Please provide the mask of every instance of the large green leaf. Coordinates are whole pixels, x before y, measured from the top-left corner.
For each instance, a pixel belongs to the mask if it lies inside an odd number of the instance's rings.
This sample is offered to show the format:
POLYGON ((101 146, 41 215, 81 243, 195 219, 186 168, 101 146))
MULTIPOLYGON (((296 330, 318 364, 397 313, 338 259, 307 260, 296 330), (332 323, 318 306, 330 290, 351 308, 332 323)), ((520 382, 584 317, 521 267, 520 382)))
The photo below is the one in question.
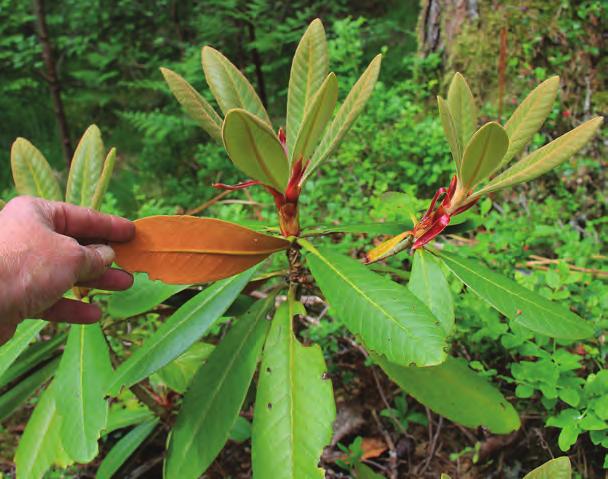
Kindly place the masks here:
POLYGON ((539 149, 524 157, 499 175, 471 197, 472 199, 488 193, 500 190, 524 182, 529 181, 547 172, 567 160, 588 142, 603 122, 603 117, 595 117, 539 149))
POLYGON ((267 314, 274 304, 274 295, 255 304, 246 315, 239 318, 211 355, 205 364, 198 370, 184 398, 183 404, 169 439, 167 458, 165 464, 164 477, 168 479, 195 479, 201 476, 213 461, 224 445, 241 408, 252 380, 270 323, 267 319, 267 314))
POLYGON ((332 426, 336 413, 331 380, 325 378, 327 370, 321 349, 318 345, 303 347, 295 337, 292 323, 294 314, 305 314, 303 306, 290 300, 279 307, 273 319, 270 333, 265 344, 254 411, 254 419, 252 433, 252 457, 253 477, 261 479, 270 478, 276 479, 325 478, 324 472, 318 465, 324 447, 331 441, 332 426))
POLYGON ((102 430, 106 427, 108 406, 105 395, 112 372, 108 346, 99 324, 72 325, 61 361, 55 377, 55 385, 62 396, 57 404, 58 413, 62 416, 61 435, 63 447, 70 457, 78 462, 86 463, 94 458, 98 451, 98 441, 102 430))
POLYGON ((102 204, 104 196, 109 185, 114 168, 116 157, 116 149, 112 147, 105 159, 101 174, 96 186, 94 195, 90 206, 94 209, 99 210, 102 204))
POLYGON ((474 292, 500 312, 512 321, 537 333, 557 338, 577 340, 592 336, 594 331, 592 326, 578 316, 567 309, 527 289, 502 275, 492 271, 477 261, 460 257, 454 254, 441 251, 439 255, 450 270, 474 292))
POLYGON ((456 129, 460 143, 463 147, 468 144, 470 139, 477 128, 477 110, 473 96, 467 82, 461 74, 457 72, 452 79, 448 92, 447 101, 456 129))
POLYGON ((439 113, 443 129, 454 161, 456 166, 456 170, 458 177, 460 177, 460 173, 464 146, 461 143, 461 138, 456 128, 454 120, 450 111, 448 103, 439 95, 437 98, 439 113))
POLYGON ((254 115, 263 121, 270 127, 271 123, 267 113, 261 101, 252 86, 242 73, 222 54, 218 51, 206 45, 202 50, 202 64, 206 80, 223 113, 227 114, 229 110, 238 108, 243 109, 254 115))
POLYGON ((214 349, 214 345, 207 343, 199 342, 193 344, 189 349, 180 356, 156 372, 156 374, 161 381, 170 388, 182 394, 185 393, 195 373, 208 358, 214 349))
POLYGON ((221 141, 221 128, 222 120, 215 110, 186 80, 176 73, 169 69, 165 68, 160 69, 171 91, 188 115, 194 120, 215 140, 221 141))
POLYGON ((228 112, 224 121, 222 134, 225 147, 232 161, 239 169, 252 178, 283 192, 287 184, 289 173, 288 161, 284 150, 276 135, 269 126, 245 110, 241 109, 233 109, 228 112))
POLYGON ((189 287, 188 285, 171 285, 158 281, 150 280, 147 274, 143 273, 134 273, 134 282, 132 287, 127 290, 113 293, 110 297, 107 310, 110 315, 116 318, 126 318, 144 313, 156 306, 162 303, 170 297, 189 287))
POLYGON ((116 430, 137 425, 142 423, 150 419, 154 418, 154 414, 145 406, 138 406, 133 409, 133 403, 127 404, 127 407, 122 407, 121 403, 115 402, 109 410, 107 425, 104 431, 104 436, 108 435, 116 430))
POLYGON ((510 142, 509 147, 501 163, 501 166, 506 164, 515 156, 520 153, 533 136, 541 127, 550 112, 559 88, 559 76, 553 76, 543 82, 532 91, 516 109, 505 125, 505 129, 509 137, 510 142))
POLYGON ((437 366, 420 368, 399 366, 373 353, 373 359, 395 383, 421 403, 442 416, 468 427, 484 426, 495 434, 506 434, 520 427, 520 421, 516 411, 497 389, 484 378, 469 368, 464 360, 450 357, 443 363, 437 366))
POLYGON ((129 458, 154 430, 160 420, 156 418, 147 421, 137 426, 118 441, 107 454, 99 466, 96 475, 96 479, 111 479, 125 462, 129 458))
POLYGON ((301 39, 294 55, 291 67, 288 91, 286 129, 288 152, 292 150, 300 131, 300 127, 312 99, 316 94, 328 73, 329 67, 328 51, 325 33, 321 20, 315 19, 310 24, 301 39))
POLYGON ((128 387, 140 381, 167 364, 185 352, 192 344, 200 339, 207 331, 224 313, 249 281, 256 269, 255 267, 238 275, 217 282, 184 304, 166 321, 159 328, 140 348, 136 349, 130 357, 117 368, 108 391, 110 395, 114 396, 118 394, 122 386, 128 387))
POLYGON ((560 457, 551 460, 538 467, 526 475, 523 479, 570 479, 572 476, 571 464, 568 456, 560 457))
POLYGON ((320 143, 315 151, 304 176, 308 177, 313 171, 323 161, 333 152, 356 119, 362 111, 366 103, 371 95, 379 74, 382 56, 379 53, 371 62, 365 71, 354 85, 345 99, 329 127, 322 138, 320 143))
POLYGON ((50 200, 61 200, 62 196, 59 185, 49 164, 40 151, 32 144, 27 140, 23 138, 17 138, 13 144, 11 150, 11 168, 16 189, 19 194, 35 196, 50 200))
POLYGON ((495 122, 490 122, 481 127, 472 137, 465 149, 460 170, 463 188, 467 192, 490 175, 498 166, 507 150, 509 145, 509 139, 505 131, 502 126, 495 122))
POLYGON ((15 455, 16 471, 16 478, 41 479, 49 468, 54 464, 64 468, 73 462, 66 453, 62 445, 60 432, 62 419, 57 410, 57 404, 63 397, 57 397, 57 388, 52 383, 41 396, 27 424, 19 442, 15 455))
POLYGON ((83 135, 74 153, 70 168, 66 190, 66 201, 74 204, 88 207, 92 207, 95 194, 104 163, 104 146, 99 128, 95 125, 90 125, 83 135))
POLYGON ((290 153, 290 162, 291 164, 301 158, 305 159, 305 165, 311 157, 317 145, 319 139, 326 127, 333 113, 337 101, 338 91, 338 84, 335 74, 330 73, 315 95, 306 111, 294 146, 290 153))
POLYGON ((26 349, 28 345, 42 329, 46 324, 46 322, 39 320, 26 320, 19 324, 13 337, 7 342, 0 347, 0 377, 4 374, 21 353, 26 349))
POLYGON ((357 335, 368 349, 384 355, 397 364, 425 366, 439 364, 446 358, 445 334, 438 321, 424 304, 405 287, 391 281, 369 270, 359 262, 326 249, 317 249, 305 240, 299 242, 309 251, 306 260, 314 277, 330 305, 333 312, 353 334, 357 335))
POLYGON ((408 287, 431 311, 440 322, 446 335, 448 335, 452 332, 454 325, 454 308, 452 294, 448 283, 439 263, 434 256, 422 249, 417 249, 414 255, 412 269, 408 287))

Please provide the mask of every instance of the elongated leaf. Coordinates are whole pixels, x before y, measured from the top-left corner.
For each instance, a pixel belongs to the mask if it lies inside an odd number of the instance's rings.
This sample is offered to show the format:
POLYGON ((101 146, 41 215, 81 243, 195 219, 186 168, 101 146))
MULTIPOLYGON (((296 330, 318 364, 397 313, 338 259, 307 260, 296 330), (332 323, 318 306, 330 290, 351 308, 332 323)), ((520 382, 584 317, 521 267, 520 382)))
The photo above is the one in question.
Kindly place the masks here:
POLYGON ((106 429, 104 431, 105 436, 116 430, 137 425, 154 418, 154 414, 146 407, 138 407, 134 409, 129 408, 129 409, 121 407, 119 403, 114 403, 114 406, 120 406, 115 408, 110 408, 108 418, 106 429))
POLYGON ((71 325, 68 340, 55 377, 55 384, 62 396, 57 405, 58 413, 62 416, 61 435, 63 447, 70 457, 76 461, 85 463, 91 460, 97 455, 98 449, 97 441, 106 425, 108 407, 105 395, 112 371, 108 347, 99 324, 71 325))
POLYGON ((58 401, 55 384, 51 384, 41 396, 27 424, 19 442, 15 456, 17 478, 41 479, 49 468, 54 464, 65 468, 73 462, 66 453, 62 445, 60 432, 62 420, 57 410, 58 401))
POLYGON ((139 425, 119 440, 109 452, 101 463, 96 474, 96 479, 111 479, 125 462, 150 435, 154 431, 159 421, 156 417, 139 425))
POLYGON ((373 263, 394 255, 412 246, 412 231, 405 231, 379 244, 369 251, 366 254, 365 260, 367 264, 373 263))
POLYGON ((291 301, 282 304, 276 312, 264 350, 255 405, 252 435, 252 457, 253 477, 261 479, 267 478, 280 479, 325 478, 325 472, 317 466, 324 448, 331 441, 332 426, 336 413, 331 380, 324 379, 327 370, 321 349, 318 345, 304 347, 295 338, 293 328, 293 315, 306 312, 301 304, 291 301))
POLYGON ((207 343, 199 342, 193 344, 187 351, 171 362, 159 370, 156 374, 164 384, 175 391, 184 394, 196 372, 208 358, 214 349, 214 345, 207 343))
POLYGON ((158 279, 170 284, 188 284, 212 281, 232 276, 248 269, 274 253, 288 248, 290 243, 284 239, 263 234, 229 222, 210 218, 201 218, 189 216, 152 216, 135 221, 136 235, 131 242, 113 244, 117 264, 129 272, 146 272, 151 280, 158 279))
POLYGON ((330 73, 319 89, 317 93, 310 102, 310 104, 306 111, 294 146, 290 154, 290 164, 303 157, 305 165, 309 161, 317 145, 319 139, 326 127, 333 113, 337 101, 338 91, 338 86, 335 74, 330 73))
POLYGON ((4 374, 21 353, 26 349, 28 345, 47 323, 41 320, 26 320, 19 324, 13 337, 7 342, 0 347, 0 377, 4 374))
POLYGON ((520 153, 533 136, 541 127, 550 112, 559 88, 559 76, 554 76, 546 80, 536 87, 516 109, 505 125, 505 129, 509 137, 510 142, 509 147, 501 163, 501 166, 505 165, 515 156, 520 153))
POLYGON ((189 285, 176 285, 166 284, 160 281, 154 281, 149 279, 146 274, 140 273, 135 273, 133 286, 127 290, 113 293, 110 297, 107 308, 108 314, 115 318, 126 318, 141 314, 146 312, 165 301, 172 296, 189 287, 189 285))
POLYGON ((595 117, 539 149, 524 157, 499 175, 470 198, 475 198, 488 193, 504 189, 523 182, 529 181, 549 171, 570 158, 589 141, 603 122, 603 117, 595 117))
POLYGON ((405 220, 398 222, 386 222, 366 223, 341 225, 319 226, 315 226, 308 228, 304 228, 302 233, 304 236, 311 235, 323 235, 335 233, 364 233, 372 235, 396 235, 404 231, 413 227, 412 223, 405 220))
POLYGON ((366 103, 371 95, 379 74, 381 63, 381 54, 378 54, 371 62, 365 71, 354 85, 341 106, 314 153, 309 166, 305 174, 305 178, 309 176, 315 168, 331 154, 339 144, 344 136, 362 111, 366 103))
POLYGON ((383 479, 385 477, 375 472, 369 467, 362 462, 358 462, 355 467, 356 479, 383 479))
POLYGON ((553 459, 540 466, 524 476, 524 479, 570 479, 572 475, 571 463, 568 457, 564 456, 553 459))
POLYGON ((393 362, 404 365, 414 364, 421 366, 440 364, 445 358, 445 334, 439 323, 426 306, 406 288, 370 271, 359 262, 325 249, 319 250, 303 239, 299 241, 309 253, 305 258, 314 277, 329 303, 335 316, 354 334, 360 337, 367 349, 383 354, 393 362))
POLYGON ((452 156, 456 166, 457 175, 460 177, 460 173, 462 160, 463 150, 464 147, 461 142, 461 137, 458 132, 447 102, 442 97, 438 96, 437 98, 439 113, 444 133, 448 142, 452 156))
POLYGON ((310 24, 301 39, 294 55, 291 67, 288 91, 286 129, 288 151, 292 151, 300 131, 300 126, 304 118, 305 113, 328 73, 329 67, 328 48, 324 29, 321 20, 315 19, 310 24))
POLYGON ((436 258, 429 253, 422 249, 417 249, 414 255, 412 269, 408 287, 431 311, 440 322, 446 335, 451 334, 454 326, 454 308, 452 294, 449 285, 443 272, 436 258))
POLYGON ((495 122, 490 122, 481 127, 472 137, 464 151, 461 167, 461 176, 463 187, 467 192, 486 178, 498 167, 508 148, 509 144, 509 139, 502 126, 495 122))
POLYGON ((13 177, 17 192, 22 195, 28 195, 35 196, 50 200, 61 200, 62 196, 59 185, 49 164, 40 151, 32 144, 27 140, 23 138, 17 138, 13 144, 11 150, 11 166, 13 177))
POLYGON ((164 475, 168 478, 195 479, 201 476, 213 461, 228 439, 231 428, 238 416, 253 377, 270 323, 266 317, 274 302, 274 295, 255 304, 246 315, 240 318, 216 348, 207 361, 197 372, 184 398, 183 405, 169 439, 164 475))
POLYGON ((19 406, 25 401, 52 376, 57 366, 59 360, 55 359, 49 363, 22 380, 10 389, 0 396, 0 422, 5 419, 19 406))
POLYGON ((97 184, 91 205, 93 209, 99 210, 102 204, 104 196, 109 185, 114 168, 116 157, 116 149, 112 147, 105 159, 103 168, 97 184))
POLYGON ((104 147, 99 128, 95 125, 90 125, 83 135, 74 153, 71 164, 66 189, 66 201, 78 205, 88 207, 92 207, 97 186, 104 164, 104 147))
POLYGON ((276 135, 269 126, 250 113, 242 109, 231 109, 226 115, 223 126, 222 133, 225 148, 234 164, 242 171, 250 177, 274 188, 280 192, 283 192, 287 184, 289 173, 288 161, 284 150, 276 135))
POLYGON ((395 383, 421 403, 444 417, 468 427, 484 426, 495 434, 506 434, 519 428, 520 421, 516 411, 497 389, 484 378, 469 368, 464 360, 448 357, 445 362, 437 366, 421 368, 398 366, 373 353, 373 359, 395 383))
POLYGON ((165 321, 153 335, 124 362, 116 370, 111 384, 108 390, 110 395, 114 396, 118 394, 122 386, 128 387, 140 381, 167 364, 185 352, 192 344, 200 339, 206 332, 224 313, 249 281, 255 272, 255 267, 245 272, 214 284, 187 302, 165 321))
POLYGON ((457 72, 452 79, 448 92, 447 101, 456 129, 460 142, 463 147, 468 144, 470 139, 477 128, 477 110, 473 96, 467 82, 461 74, 457 72))
POLYGON ((184 79, 179 75, 171 70, 166 68, 160 68, 161 72, 171 91, 188 115, 194 120, 215 140, 221 141, 221 128, 222 120, 213 107, 184 79))
POLYGON ((243 109, 256 116, 271 127, 271 123, 267 113, 261 101, 252 86, 242 73, 222 54, 218 51, 206 45, 202 50, 202 65, 205 75, 206 80, 223 113, 226 115, 230 109, 238 108, 243 109))
POLYGON ((462 258, 456 255, 442 251, 440 257, 452 272, 479 296, 512 321, 537 333, 546 335, 551 337, 576 340, 593 336, 593 327, 578 316, 568 310, 521 286, 515 282, 501 275, 490 270, 477 261, 462 258))

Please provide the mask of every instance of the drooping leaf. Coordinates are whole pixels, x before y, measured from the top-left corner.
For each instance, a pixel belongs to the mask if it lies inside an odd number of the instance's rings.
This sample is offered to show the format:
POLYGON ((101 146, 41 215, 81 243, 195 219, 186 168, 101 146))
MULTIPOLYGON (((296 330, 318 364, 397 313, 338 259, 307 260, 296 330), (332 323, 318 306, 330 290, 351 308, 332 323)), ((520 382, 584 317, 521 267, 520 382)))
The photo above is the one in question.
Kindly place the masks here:
POLYGON ((88 207, 92 207, 98 182, 100 178, 105 158, 103 142, 99 128, 95 125, 90 125, 83 135, 74 153, 71 164, 66 189, 66 201, 78 205, 88 207))
POLYGON ((405 287, 391 281, 369 270, 359 262, 326 249, 318 249, 303 239, 299 242, 308 252, 306 260, 314 277, 329 303, 332 311, 352 333, 359 337, 367 349, 385 355, 393 362, 404 365, 414 364, 424 366, 439 364, 446 358, 445 334, 438 321, 424 304, 405 287))
POLYGON ((228 439, 231 428, 238 416, 253 377, 270 323, 266 317, 274 302, 274 295, 255 304, 246 315, 239 318, 213 352, 205 364, 198 370, 184 398, 183 404, 169 439, 164 474, 167 478, 195 479, 201 476, 213 461, 228 439))
POLYGON ((61 441, 67 454, 77 462, 86 463, 96 457, 98 450, 98 440, 102 431, 106 426, 108 405, 105 396, 112 372, 112 368, 107 344, 99 324, 83 325, 71 325, 64 352, 55 377, 55 385, 62 396, 57 404, 58 413, 62 416, 61 433, 61 441))
POLYGON ((487 268, 479 262, 442 251, 438 254, 450 270, 473 291, 492 306, 512 321, 537 333, 557 338, 577 340, 593 336, 593 327, 578 316, 567 309, 527 289, 510 279, 487 268))
POLYGON ((440 322, 446 335, 451 334, 454 326, 454 308, 452 294, 448 283, 439 263, 434 256, 422 249, 417 249, 414 255, 412 269, 408 287, 431 311, 440 322))
POLYGON ((17 192, 22 195, 29 195, 43 198, 49 200, 61 200, 62 196, 59 185, 49 164, 40 151, 32 144, 27 140, 23 138, 17 138, 13 144, 11 150, 11 168, 14 181, 17 192))
POLYGON ((146 340, 142 346, 135 350, 131 356, 116 369, 107 393, 113 396, 117 395, 122 386, 129 387, 145 378, 181 355, 195 342, 199 340, 212 325, 221 317, 248 282, 255 272, 255 267, 236 276, 217 282, 187 302, 162 324, 154 334, 146 340))
POLYGON ((205 46, 202 50, 202 65, 206 80, 223 113, 227 115, 228 111, 236 108, 245 110, 254 115, 263 121, 270 127, 271 123, 267 113, 261 101, 252 86, 246 78, 223 54, 211 47, 205 46))
POLYGON ((571 479, 572 475, 571 463, 567 456, 563 456, 551 460, 538 467, 526 475, 523 479, 571 479))
POLYGON ((147 421, 137 426, 118 441, 107 454, 99 466, 96 475, 96 479, 111 479, 125 462, 150 435, 154 431, 159 421, 158 417, 147 421))
POLYGON ((356 479, 384 479, 384 476, 381 475, 372 470, 372 469, 363 463, 362 462, 358 462, 355 467, 355 474, 356 479))
POLYGON ((448 90, 447 101, 450 112, 453 118, 456 129, 460 142, 463 147, 468 144, 470 139, 477 128, 477 110, 473 96, 467 82, 461 74, 457 72, 454 76, 448 90))
POLYGON ((126 318, 141 314, 146 312, 165 301, 172 296, 189 287, 189 285, 178 285, 166 284, 160 281, 151 281, 145 273, 134 273, 134 282, 132 287, 127 290, 112 293, 108 301, 107 310, 108 314, 115 318, 126 318))
POLYGON ((305 174, 305 178, 309 176, 335 149, 339 144, 344 136, 362 111, 372 92, 379 74, 382 54, 378 54, 371 62, 365 71, 353 86, 346 98, 338 110, 335 117, 323 136, 320 143, 315 151, 305 174))
POLYGON ((102 204, 104 196, 108 188, 113 171, 116 159, 116 149, 112 147, 105 159, 103 168, 95 190, 91 206, 94 209, 99 210, 102 204))
POLYGON ((222 135, 224 145, 233 163, 248 176, 265 184, 273 187, 280 192, 283 192, 287 184, 289 173, 288 159, 282 146, 277 136, 268 125, 244 109, 230 109, 226 115, 223 126, 222 135))
POLYGON ((481 127, 471 138, 464 151, 461 167, 461 177, 464 190, 469 191, 477 184, 486 178, 498 167, 508 148, 509 144, 509 139, 505 131, 502 126, 495 122, 490 122, 481 127))
POLYGON ((0 377, 4 374, 21 353, 26 349, 28 345, 47 323, 41 320, 26 320, 19 324, 13 337, 4 344, 0 346, 0 377))
POLYGON ((57 410, 57 403, 62 397, 57 398, 57 391, 55 385, 51 384, 41 396, 26 426, 17 448, 15 456, 17 478, 41 479, 53 464, 65 468, 73 462, 66 453, 62 445, 60 432, 62 420, 57 410))
POLYGON ((327 370, 321 349, 318 345, 303 347, 295 337, 292 324, 294 314, 305 313, 303 306, 291 300, 282 304, 276 312, 264 349, 258 388, 254 410, 254 419, 252 433, 252 457, 253 477, 257 479, 269 478, 278 479, 324 478, 325 473, 318 465, 323 449, 331 440, 333 423, 336 413, 331 380, 324 378, 327 370))
POLYGON ((160 68, 161 72, 171 91, 188 115, 194 120, 214 139, 221 142, 221 130, 222 120, 215 110, 186 80, 176 73, 169 69, 165 68, 160 68))
POLYGON ((333 113, 337 101, 338 93, 338 84, 335 74, 330 73, 318 90, 317 94, 313 97, 306 111, 294 146, 290 153, 290 164, 292 164, 300 158, 304 159, 306 164, 310 159, 318 143, 319 138, 324 131, 333 113))
POLYGON ((570 158, 591 139, 603 121, 603 117, 595 117, 539 149, 524 157, 491 181, 483 188, 474 194, 471 199, 524 182, 529 181, 549 171, 570 158))
POLYGON ((193 344, 189 349, 177 358, 156 372, 162 382, 175 391, 184 394, 196 372, 208 358, 214 349, 214 345, 207 343, 199 342, 193 344))
POLYGON ((236 224, 211 218, 203 218, 182 215, 178 216, 151 216, 135 221, 135 239, 126 243, 116 243, 112 245, 116 254, 116 264, 130 272, 146 272, 151 280, 157 279, 170 284, 189 284, 213 281, 232 276, 248 269, 274 253, 288 248, 290 243, 284 239, 259 233, 236 224))
POLYGON ((541 127, 550 112, 559 88, 559 76, 553 76, 543 82, 532 91, 516 109, 505 125, 505 129, 509 137, 510 142, 509 147, 501 163, 501 166, 505 165, 515 156, 520 153, 533 136, 541 127))
POLYGON ((399 366, 374 353, 372 358, 396 384, 415 399, 435 412, 451 420, 468 427, 484 426, 495 434, 506 434, 519 428, 520 421, 516 411, 497 389, 484 378, 469 368, 464 360, 448 357, 445 362, 437 366, 420 368, 399 366))
POLYGON ((456 166, 457 174, 460 178, 460 174, 464 144, 461 143, 461 137, 458 132, 447 102, 439 95, 437 98, 439 113, 444 133, 448 142, 452 156, 456 166))
POLYGON ((292 151, 300 131, 300 127, 310 103, 328 74, 329 66, 328 51, 325 33, 321 20, 315 19, 310 24, 301 39, 294 55, 291 67, 288 91, 286 129, 288 151, 292 151))

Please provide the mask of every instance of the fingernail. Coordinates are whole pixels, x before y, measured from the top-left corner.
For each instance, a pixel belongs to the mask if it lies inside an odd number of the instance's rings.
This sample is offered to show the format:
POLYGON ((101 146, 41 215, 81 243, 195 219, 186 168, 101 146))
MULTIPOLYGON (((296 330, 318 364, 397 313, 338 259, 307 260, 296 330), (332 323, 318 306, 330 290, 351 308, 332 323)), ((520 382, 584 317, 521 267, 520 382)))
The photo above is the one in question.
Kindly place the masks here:
POLYGON ((113 250, 110 246, 106 245, 92 245, 91 247, 95 249, 102 258, 105 265, 111 265, 115 258, 115 254, 113 250))

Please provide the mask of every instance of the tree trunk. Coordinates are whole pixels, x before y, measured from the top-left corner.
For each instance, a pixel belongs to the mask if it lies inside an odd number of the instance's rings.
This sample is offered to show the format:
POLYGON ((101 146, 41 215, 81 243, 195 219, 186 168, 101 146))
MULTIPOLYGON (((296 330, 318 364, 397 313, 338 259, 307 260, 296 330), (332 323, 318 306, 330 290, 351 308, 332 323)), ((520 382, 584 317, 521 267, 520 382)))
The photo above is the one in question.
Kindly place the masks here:
POLYGON ((42 47, 42 55, 46 71, 44 76, 49 86, 55 114, 59 129, 63 153, 66 163, 69 169, 73 152, 68 125, 61 96, 61 85, 59 81, 51 40, 49 36, 45 15, 44 0, 34 0, 33 6, 36 19, 36 28, 39 40, 42 47))

